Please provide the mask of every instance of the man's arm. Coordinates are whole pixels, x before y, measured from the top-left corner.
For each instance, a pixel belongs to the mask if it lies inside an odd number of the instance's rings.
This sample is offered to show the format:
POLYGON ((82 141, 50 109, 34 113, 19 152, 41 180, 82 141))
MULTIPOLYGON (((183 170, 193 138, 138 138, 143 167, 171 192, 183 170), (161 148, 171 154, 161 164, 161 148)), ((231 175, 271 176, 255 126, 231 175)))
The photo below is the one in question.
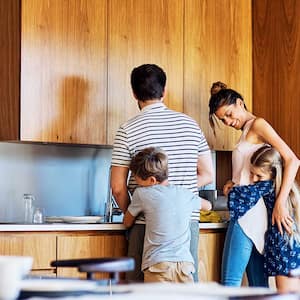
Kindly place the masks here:
POLYGON ((123 223, 127 229, 128 228, 130 227, 134 224, 135 218, 135 217, 131 215, 129 211, 127 210, 125 214, 123 219, 123 223))
POLYGON ((126 212, 129 204, 129 199, 127 185, 127 179, 129 171, 130 170, 126 167, 116 166, 112 166, 111 169, 111 178, 110 183, 112 191, 112 194, 117 202, 119 207, 123 212, 124 213, 126 212))
POLYGON ((201 155, 198 157, 197 168, 197 175, 198 179, 197 181, 198 187, 201 187, 208 184, 212 182, 214 177, 214 172, 211 154, 212 153, 208 152, 205 154, 201 155))

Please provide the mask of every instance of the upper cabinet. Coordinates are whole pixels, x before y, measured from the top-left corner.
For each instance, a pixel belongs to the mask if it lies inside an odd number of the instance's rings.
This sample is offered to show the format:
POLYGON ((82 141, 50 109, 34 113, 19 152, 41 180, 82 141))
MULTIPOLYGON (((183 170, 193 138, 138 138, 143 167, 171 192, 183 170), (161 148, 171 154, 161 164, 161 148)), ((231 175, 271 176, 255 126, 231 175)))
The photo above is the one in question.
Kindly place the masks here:
POLYGON ((0 110, 0 140, 15 140, 19 139, 19 108, 20 62, 20 5, 19 1, 9 1, 1 0, 0 3, 0 76, 1 80, 0 85, 0 99, 1 103, 0 110))
POLYGON ((71 0, 67 1, 55 0, 22 0, 21 75, 21 140, 52 142, 95 144, 106 144, 107 78, 107 0, 71 0))
POLYGON ((213 82, 220 81, 225 83, 230 87, 240 92, 243 96, 248 109, 251 111, 252 107, 252 51, 251 12, 251 0, 190 0, 185 1, 184 68, 184 112, 196 119, 204 132, 211 147, 217 150, 232 150, 232 149, 241 133, 220 123, 220 128, 216 128, 216 139, 208 123, 208 105, 210 94, 210 88, 213 82))
MULTIPOLYGON (((222 131, 214 138, 208 124, 208 108, 209 90, 212 82, 220 80, 242 92, 251 111, 252 66, 251 55, 251 0, 113 0, 21 0, 21 17, 14 22, 1 18, 4 27, 15 28, 16 38, 11 35, 4 57, 8 56, 15 51, 13 63, 8 63, 4 75, 9 74, 12 67, 16 69, 12 84, 6 77, 10 90, 4 92, 3 98, 18 111, 11 111, 12 117, 3 116, 3 123, 12 131, 11 138, 18 138, 20 125, 20 140, 65 143, 102 144, 112 144, 116 130, 120 125, 139 111, 130 86, 130 74, 133 68, 144 63, 154 63, 159 65, 167 72, 167 87, 164 102, 172 109, 184 112, 196 119, 203 130, 211 146, 216 149, 232 149, 238 134, 233 130, 222 131), (18 99, 19 85, 19 67, 20 43, 21 48, 20 105, 20 120, 18 99), (9 123, 14 121, 18 126, 14 127, 9 123)), ((2 6, 7 2, 6 9, 20 11, 19 0, 0 1, 2 6)))
POLYGON ((167 72, 167 89, 164 101, 171 108, 178 111, 183 111, 183 63, 184 59, 183 54, 183 31, 184 1, 164 0, 110 0, 108 10, 108 105, 108 144, 112 143, 117 129, 121 123, 138 113, 137 103, 134 99, 131 91, 130 80, 130 74, 133 68, 141 64, 148 63, 154 63, 159 65, 167 72))

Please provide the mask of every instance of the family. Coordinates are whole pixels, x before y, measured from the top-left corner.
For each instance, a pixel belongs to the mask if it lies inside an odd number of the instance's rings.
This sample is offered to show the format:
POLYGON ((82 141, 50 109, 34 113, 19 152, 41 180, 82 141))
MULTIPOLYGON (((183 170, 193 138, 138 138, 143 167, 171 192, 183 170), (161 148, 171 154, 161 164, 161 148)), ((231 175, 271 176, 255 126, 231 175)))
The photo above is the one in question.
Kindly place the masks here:
MULTIPOLYGON (((116 134, 113 148, 111 174, 111 185, 113 196, 124 213, 124 224, 128 229, 128 256, 135 257, 136 269, 128 274, 126 280, 152 282, 162 281, 177 282, 198 282, 198 259, 199 219, 200 209, 211 210, 211 203, 198 197, 198 188, 212 182, 214 173, 210 150, 205 137, 195 120, 185 114, 173 111, 163 104, 166 82, 166 74, 159 66, 152 64, 145 64, 134 68, 131 74, 131 84, 133 95, 141 112, 120 126, 116 134)), ((267 121, 248 111, 241 95, 221 82, 217 82, 212 85, 209 103, 209 121, 213 131, 219 121, 242 132, 240 139, 232 154, 232 179, 225 184, 223 191, 228 197, 230 216, 223 252, 222 271, 222 284, 229 286, 240 286, 246 270, 249 286, 268 286, 268 277, 275 276, 277 289, 283 292, 299 291, 300 279, 288 277, 291 269, 300 268, 300 192, 295 180, 300 163, 298 158, 267 121)))

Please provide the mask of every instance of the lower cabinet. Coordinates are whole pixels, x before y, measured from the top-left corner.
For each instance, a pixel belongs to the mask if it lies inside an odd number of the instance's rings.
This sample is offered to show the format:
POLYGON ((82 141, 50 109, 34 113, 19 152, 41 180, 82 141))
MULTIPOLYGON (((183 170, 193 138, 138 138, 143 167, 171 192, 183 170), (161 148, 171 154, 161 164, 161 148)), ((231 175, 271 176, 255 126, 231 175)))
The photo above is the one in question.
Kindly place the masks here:
POLYGON ((56 234, 38 233, 10 233, 0 232, 0 255, 32 256, 34 258, 33 263, 33 270, 40 271, 38 272, 42 274, 47 273, 54 274, 55 268, 50 268, 50 261, 56 259, 56 234))
MULTIPOLYGON (((91 234, 89 235, 76 233, 72 235, 61 235, 57 236, 57 259, 85 258, 109 257, 126 256, 127 254, 127 245, 124 234, 117 233, 97 234, 99 235, 91 234)), ((57 276, 68 277, 83 277, 86 275, 83 273, 79 273, 76 268, 57 268, 57 276)), ((105 274, 99 274, 98 278, 106 278, 105 274)))
MULTIPOLYGON (((75 268, 52 268, 50 265, 51 261, 59 259, 91 258, 104 257, 126 256, 127 250, 127 246, 126 239, 123 232, 92 232, 81 231, 79 232, 41 232, 35 233, 29 232, 17 232, 13 233, 3 232, 0 233, 0 255, 9 255, 32 256, 34 259, 31 275, 53 277, 57 276, 76 277, 84 277, 86 274, 79 274, 75 268)), ((99 278, 105 278, 105 276, 99 276, 99 278)))
POLYGON ((224 229, 200 229, 200 234, 198 250, 198 274, 200 282, 206 282, 211 281, 220 282, 221 276, 221 267, 223 247, 225 238, 226 230, 224 229))

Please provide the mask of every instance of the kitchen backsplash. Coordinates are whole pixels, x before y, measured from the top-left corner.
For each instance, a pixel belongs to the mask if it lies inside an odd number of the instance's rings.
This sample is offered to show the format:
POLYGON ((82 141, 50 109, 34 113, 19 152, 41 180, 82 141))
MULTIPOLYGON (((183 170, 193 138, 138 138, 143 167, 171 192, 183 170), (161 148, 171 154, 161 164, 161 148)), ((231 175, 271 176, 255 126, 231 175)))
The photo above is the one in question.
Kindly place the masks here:
POLYGON ((24 193, 30 193, 34 195, 36 199, 35 206, 43 208, 45 215, 51 216, 72 215, 103 215, 108 192, 108 184, 109 170, 111 158, 111 149, 106 147, 79 146, 46 144, 18 143, 10 143, 0 142, 0 202, 1 206, 0 215, 0 222, 22 222, 24 217, 24 209, 22 197, 24 193))
MULTIPOLYGON (((24 206, 22 197, 24 193, 28 193, 33 194, 36 199, 34 206, 42 208, 46 216, 95 215, 103 215, 105 211, 105 203, 109 193, 108 187, 109 181, 109 173, 112 149, 106 146, 84 146, 29 143, 16 143, 0 142, 0 222, 22 222, 24 219, 24 206)), ((215 189, 215 179, 212 184, 205 186, 205 189, 215 189)), ((213 161, 215 167, 215 152, 212 152, 213 161)))

